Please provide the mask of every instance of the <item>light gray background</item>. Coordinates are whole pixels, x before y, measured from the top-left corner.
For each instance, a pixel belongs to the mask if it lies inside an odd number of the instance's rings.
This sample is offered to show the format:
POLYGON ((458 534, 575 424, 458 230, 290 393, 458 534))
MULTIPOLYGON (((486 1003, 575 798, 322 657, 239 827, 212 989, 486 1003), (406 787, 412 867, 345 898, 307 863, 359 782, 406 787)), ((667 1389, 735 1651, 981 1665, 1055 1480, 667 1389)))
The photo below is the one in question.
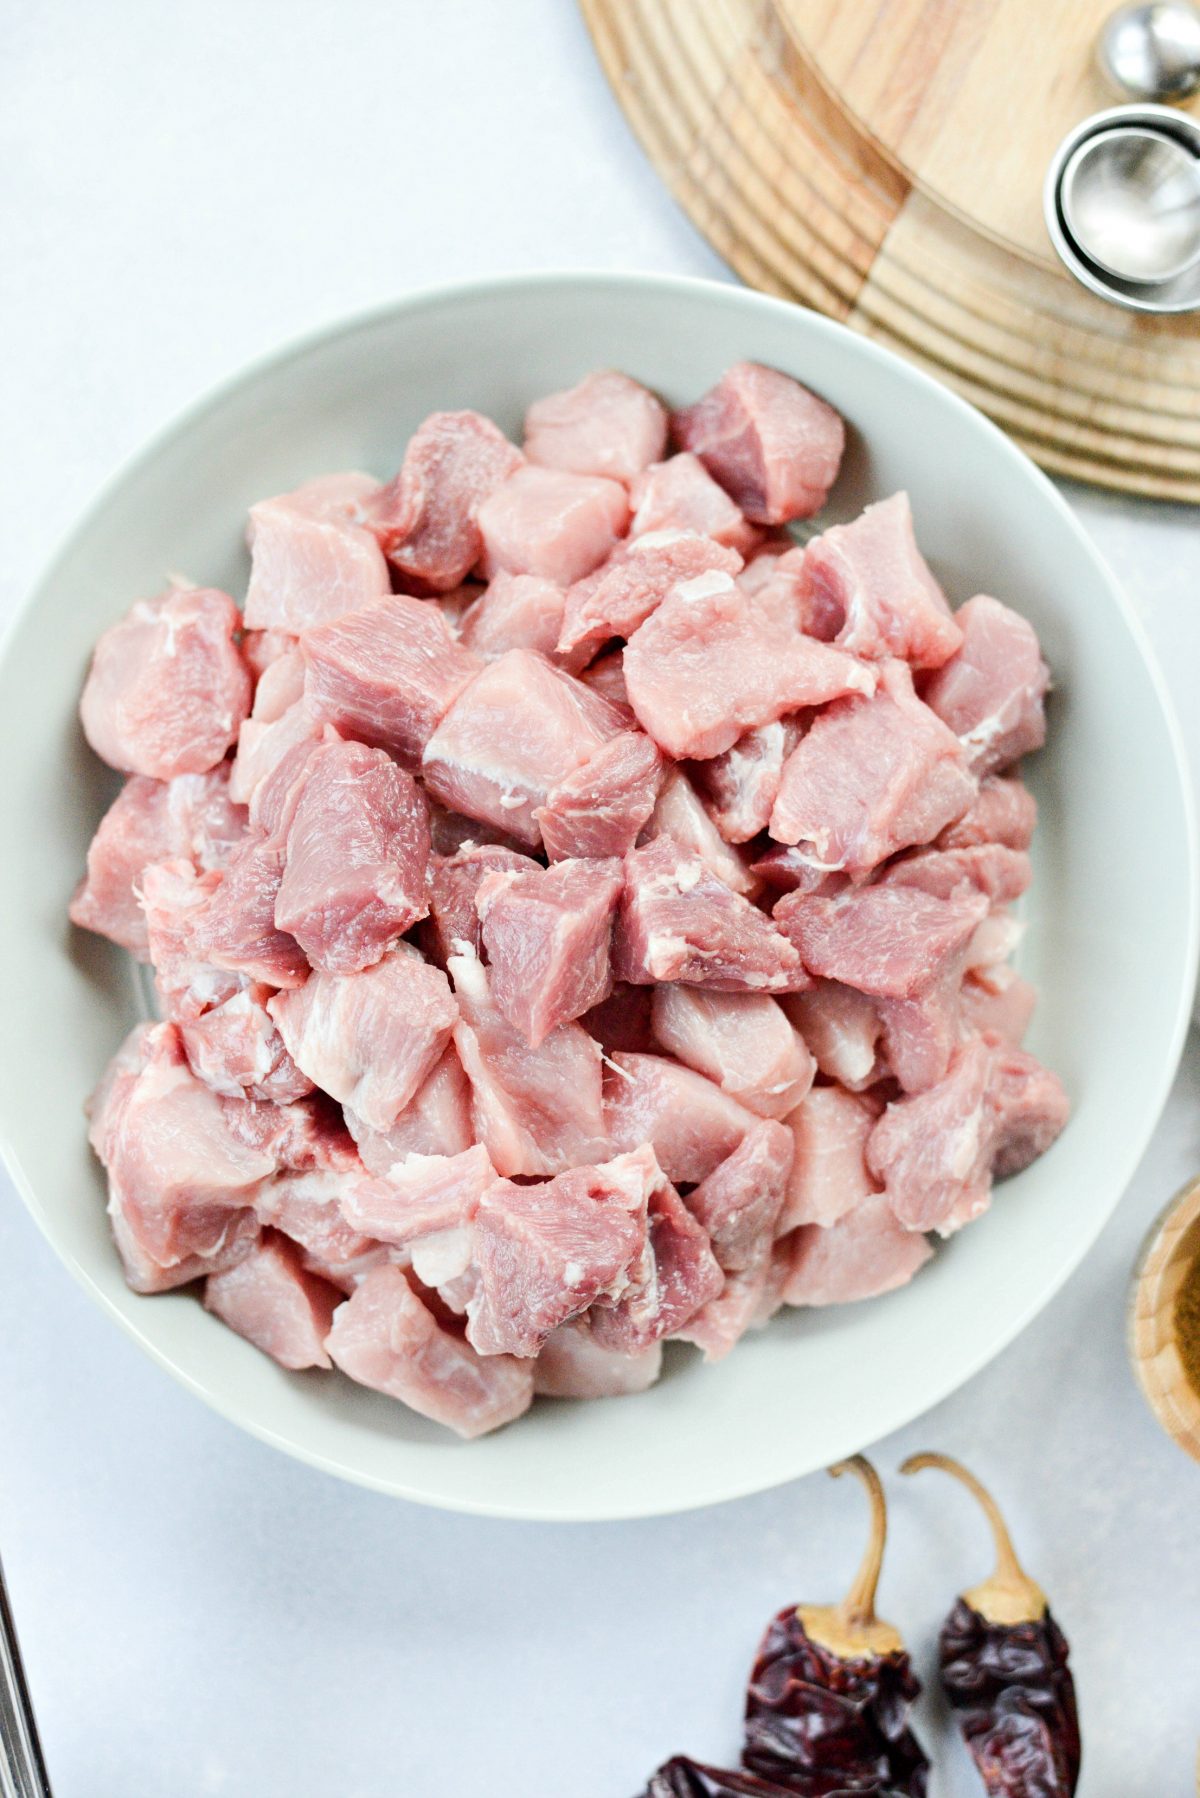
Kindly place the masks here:
MULTIPOLYGON (((856 1560, 863 1517, 856 1494, 819 1476, 763 1497, 675 1520, 585 1529, 505 1525, 427 1512, 340 1485, 244 1438, 176 1387, 90 1306, 56 1262, 0 1175, 0 1538, 58 1798, 276 1798, 484 1792, 510 1798, 628 1798, 668 1750, 733 1755, 743 1675, 765 1619, 787 1599, 834 1597, 856 1560)), ((501 270, 568 265, 647 268, 729 277, 660 187, 608 94, 570 0, 116 0, 8 0, 0 10, 0 613, 5 617, 110 468, 205 387, 284 337, 417 285, 501 270)), ((916 1446, 945 1446, 990 1477, 1073 1642, 1086 1734, 1085 1798, 1189 1790, 1199 1730, 1200 1472, 1161 1436, 1132 1385, 1122 1338, 1128 1270, 1154 1213, 1200 1163, 1200 1047, 1193 1041, 1163 1124, 1119 1214, 1062 1295, 1000 1360, 922 1422, 876 1449, 885 1473, 916 1446)), ((1124 580, 1159 649, 1198 765, 1199 546, 1194 514, 1071 488, 1069 498, 1124 580)), ((986 1542, 965 1498, 929 1477, 893 1487, 893 1535, 882 1608, 906 1627, 922 1666, 952 1591, 983 1574, 986 1542)), ((933 1706, 941 1798, 979 1789, 933 1706)))

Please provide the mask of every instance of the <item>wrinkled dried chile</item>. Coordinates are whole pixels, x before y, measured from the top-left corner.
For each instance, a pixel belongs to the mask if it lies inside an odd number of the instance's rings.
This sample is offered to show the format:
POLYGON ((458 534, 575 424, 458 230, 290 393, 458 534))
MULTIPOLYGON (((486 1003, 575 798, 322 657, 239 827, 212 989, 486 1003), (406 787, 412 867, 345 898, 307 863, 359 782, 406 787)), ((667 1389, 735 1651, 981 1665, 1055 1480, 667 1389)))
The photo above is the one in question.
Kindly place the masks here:
POLYGON ((997 1563, 992 1577, 961 1595, 945 1622, 940 1637, 941 1680, 988 1793, 995 1798, 1071 1798, 1080 1776, 1081 1745, 1074 1685, 1068 1665, 1068 1644, 1049 1611, 1044 1592, 1022 1571, 1001 1515, 989 1493, 967 1469, 944 1455, 923 1454, 911 1457, 902 1467, 904 1474, 934 1466, 954 1476, 974 1493, 992 1526, 997 1563))
MULTIPOLYGON (((743 1771, 717 1769, 677 1755, 666 1763, 652 1776, 644 1798, 795 1798, 796 1787, 779 1785, 743 1771)), ((856 1785, 851 1789, 821 1787, 827 1798, 900 1798, 893 1788, 886 1788, 873 1782, 867 1785, 856 1785)))

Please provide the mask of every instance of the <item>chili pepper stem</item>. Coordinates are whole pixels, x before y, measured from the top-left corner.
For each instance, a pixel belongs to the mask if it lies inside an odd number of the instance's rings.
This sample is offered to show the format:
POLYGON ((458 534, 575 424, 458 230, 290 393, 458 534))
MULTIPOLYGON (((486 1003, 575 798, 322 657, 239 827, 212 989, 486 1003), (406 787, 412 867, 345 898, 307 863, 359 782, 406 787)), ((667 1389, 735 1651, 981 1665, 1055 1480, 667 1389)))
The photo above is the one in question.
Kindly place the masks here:
POLYGON ((799 1606, 797 1613, 809 1638, 844 1660, 903 1652, 903 1639, 893 1626, 875 1616, 875 1601, 886 1537, 887 1521, 886 1500, 877 1471, 862 1455, 856 1455, 827 1469, 834 1478, 852 1471, 865 1486, 871 1505, 870 1531, 864 1555, 845 1597, 834 1606, 799 1606))
POLYGON ((964 1600, 987 1622, 1008 1625, 1036 1621, 1046 1614, 1047 1602, 1044 1592, 1024 1571, 1016 1555, 1008 1530, 998 1506, 987 1488, 961 1463, 944 1454, 926 1452, 907 1457, 899 1471, 906 1476, 928 1468, 934 1468, 949 1474, 967 1488, 977 1500, 991 1528, 996 1556, 996 1566, 990 1578, 963 1593, 964 1600))

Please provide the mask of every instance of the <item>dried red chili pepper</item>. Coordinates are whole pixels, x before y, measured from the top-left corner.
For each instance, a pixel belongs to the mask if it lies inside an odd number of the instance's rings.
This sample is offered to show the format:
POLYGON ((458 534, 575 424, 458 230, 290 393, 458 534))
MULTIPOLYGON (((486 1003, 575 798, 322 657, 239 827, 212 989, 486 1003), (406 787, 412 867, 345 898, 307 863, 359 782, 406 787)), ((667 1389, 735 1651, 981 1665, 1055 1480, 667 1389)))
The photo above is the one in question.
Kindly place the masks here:
POLYGON ((909 1457, 900 1470, 907 1475, 932 1466, 953 1475, 975 1495, 991 1525, 997 1554, 993 1576, 962 1594, 945 1621, 940 1638, 941 1680, 988 1793, 994 1798, 1067 1798, 1075 1792, 1080 1771, 1081 1743, 1073 1678, 1068 1666, 1068 1644, 1050 1612, 1044 1592, 1022 1570, 999 1510, 987 1489, 961 1464, 944 1455, 926 1453, 909 1457))
POLYGON ((792 1607, 777 1614, 763 1638, 748 1686, 743 1765, 792 1793, 821 1798, 846 1789, 858 1792, 892 1791, 913 1798, 924 1798, 929 1762, 908 1723, 909 1708, 921 1690, 898 1631, 875 1617, 874 1605, 886 1535, 886 1502, 876 1470, 862 1456, 856 1456, 829 1469, 834 1477, 851 1470, 863 1481, 871 1501, 871 1530, 865 1555, 847 1595, 838 1605, 792 1607))
MULTIPOLYGON (((795 1798, 796 1787, 784 1786, 744 1771, 718 1769, 677 1755, 660 1767, 652 1777, 642 1798, 795 1798)), ((811 1788, 823 1792, 826 1798, 902 1798, 895 1790, 872 1781, 865 1785, 856 1784, 851 1788, 839 1787, 833 1790, 825 1786, 811 1788)))

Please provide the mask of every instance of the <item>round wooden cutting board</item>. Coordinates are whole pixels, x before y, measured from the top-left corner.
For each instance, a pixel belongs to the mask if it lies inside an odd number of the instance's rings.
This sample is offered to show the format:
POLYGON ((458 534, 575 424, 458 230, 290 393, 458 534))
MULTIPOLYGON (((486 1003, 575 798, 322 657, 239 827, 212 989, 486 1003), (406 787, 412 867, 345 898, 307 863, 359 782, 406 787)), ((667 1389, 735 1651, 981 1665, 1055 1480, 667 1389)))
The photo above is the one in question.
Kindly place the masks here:
POLYGON ((1071 125, 1114 101, 1093 67, 1093 44, 1113 0, 691 0, 580 0, 607 78, 649 155, 699 229, 747 283, 819 309, 919 363, 979 406, 1049 470, 1127 491, 1200 503, 1200 317, 1152 318, 1124 311, 1086 293, 1059 267, 1042 217, 1042 183, 1052 153, 1071 125))

